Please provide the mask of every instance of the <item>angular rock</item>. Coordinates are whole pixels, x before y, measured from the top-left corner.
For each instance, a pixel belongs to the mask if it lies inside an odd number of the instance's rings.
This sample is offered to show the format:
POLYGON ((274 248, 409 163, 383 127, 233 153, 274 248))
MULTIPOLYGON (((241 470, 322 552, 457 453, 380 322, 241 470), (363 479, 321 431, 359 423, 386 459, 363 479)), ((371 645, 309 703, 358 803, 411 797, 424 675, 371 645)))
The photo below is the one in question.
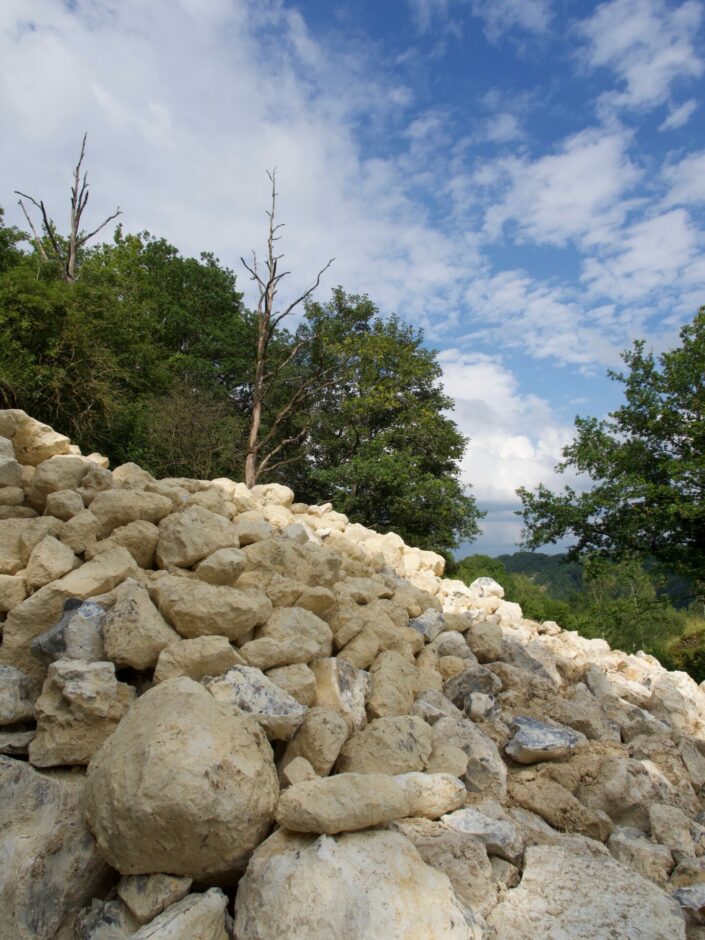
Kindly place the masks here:
POLYGON ((0 665, 0 726, 11 725, 34 718, 34 701, 36 694, 33 680, 20 670, 10 666, 0 665))
POLYGON ((11 457, 0 455, 0 487, 21 488, 23 479, 22 468, 18 461, 11 457))
POLYGON ((233 709, 236 714, 251 715, 262 727, 270 738, 278 740, 288 740, 294 735, 307 713, 307 709, 272 681, 258 669, 247 666, 235 666, 221 676, 204 678, 203 683, 208 690, 219 702, 233 709))
POLYGON ((87 765, 97 749, 114 731, 134 700, 136 693, 131 686, 117 681, 113 662, 88 662, 64 659, 51 664, 42 692, 35 705, 37 732, 29 747, 29 759, 36 767, 48 767, 64 765, 87 765))
POLYGON ((62 577, 72 570, 79 563, 72 550, 53 536, 47 536, 34 547, 30 556, 25 575, 26 581, 30 588, 34 590, 62 577))
POLYGON ((281 772, 294 760, 300 757, 308 761, 318 776, 327 776, 335 763, 349 734, 348 724, 339 713, 318 706, 310 709, 305 716, 300 727, 286 748, 280 767, 281 772))
POLYGON ((524 848, 523 841, 514 823, 509 818, 495 818, 474 807, 466 807, 442 816, 443 823, 453 829, 471 836, 483 844, 489 855, 502 858, 514 864, 520 861, 524 848))
POLYGON ((432 608, 428 608, 421 616, 409 620, 409 627, 416 630, 422 634, 427 642, 431 642, 445 630, 445 621, 443 613, 432 608))
POLYGON ((3 862, 0 868, 0 909, 3 913, 3 935, 14 940, 53 940, 63 920, 73 912, 77 912, 100 887, 107 874, 107 869, 85 824, 81 803, 83 777, 72 775, 59 778, 38 773, 26 762, 0 756, 0 840, 3 862))
POLYGON ((133 940, 228 940, 228 933, 226 929, 226 915, 227 897, 219 888, 211 888, 202 894, 191 894, 174 903, 152 921, 132 935, 133 940))
POLYGON ((569 790, 554 780, 542 779, 517 779, 512 782, 511 791, 512 798, 518 805, 539 815, 554 828, 569 832, 578 833, 603 842, 607 840, 613 828, 611 819, 604 811, 584 806, 569 790))
POLYGON ((432 730, 421 718, 413 716, 394 716, 375 719, 349 739, 341 751, 337 766, 339 772, 362 774, 400 774, 424 770, 432 749, 432 730))
POLYGON ((569 755, 579 743, 579 736, 569 728, 558 728, 527 717, 515 717, 510 724, 514 734, 505 748, 506 753, 517 763, 528 764, 551 760, 557 760, 569 755))
POLYGON ((63 490, 73 490, 79 486, 90 466, 89 462, 81 456, 61 455, 41 462, 37 467, 30 486, 28 497, 31 506, 41 512, 45 507, 47 497, 51 493, 63 490))
POLYGON ((166 575, 155 581, 150 589, 160 611, 165 618, 183 638, 191 638, 208 635, 221 635, 233 640, 244 637, 256 625, 260 610, 259 599, 232 587, 211 585, 201 581, 166 575))
POLYGON ((505 798, 507 790, 507 770, 496 745, 489 736, 469 719, 441 718, 433 726, 432 736, 434 751, 438 745, 445 747, 451 746, 459 749, 467 756, 467 764, 463 778, 468 789, 472 792, 480 793, 488 797, 496 797, 501 801, 505 798))
POLYGON ((461 719, 465 716, 456 706, 439 691, 435 690, 424 690, 418 694, 410 713, 422 718, 431 725, 441 718, 448 717, 461 719))
POLYGON ((84 509, 84 503, 79 493, 69 489, 52 492, 47 496, 45 510, 46 514, 62 520, 66 521, 76 515, 84 509))
MULTIPOLYGON (((281 641, 302 642, 310 642, 314 644, 314 654, 311 658, 322 659, 330 656, 332 651, 332 631, 326 622, 311 612, 302 608, 292 607, 278 607, 273 610, 266 623, 259 631, 259 637, 281 641)), ((281 663, 278 665, 286 665, 292 663, 281 663)))
POLYGON ((318 643, 311 638, 291 636, 287 637, 263 637, 247 642, 240 648, 241 654, 248 664, 264 671, 266 670, 308 663, 317 657, 318 643))
POLYGON ((316 779, 318 776, 309 761, 302 757, 296 757, 289 763, 280 770, 280 780, 283 787, 289 786, 293 784, 316 779))
POLYGON ((499 692, 502 687, 501 682, 495 674, 483 666, 476 664, 464 668, 462 672, 458 673, 444 683, 443 691, 445 696, 459 708, 464 708, 467 697, 472 693, 477 692, 492 694, 499 692))
MULTIPOLYGON (((705 924, 705 885, 698 884, 692 886, 679 888, 673 891, 672 896, 679 904, 689 924, 701 925, 705 924)), ((688 937, 692 936, 688 931, 688 937)))
POLYGON ((160 494, 137 490, 112 489, 98 493, 91 504, 91 512, 99 521, 101 537, 107 537, 114 529, 139 520, 144 520, 155 524, 172 512, 172 504, 170 499, 160 494))
POLYGON ((137 564, 142 568, 149 569, 153 567, 156 549, 159 537, 159 528, 154 524, 145 520, 136 520, 125 525, 119 526, 112 531, 109 537, 91 547, 90 554, 97 554, 105 550, 109 547, 123 547, 131 554, 137 564))
POLYGON ((103 624, 106 613, 105 608, 95 602, 70 599, 64 603, 63 614, 57 624, 48 631, 37 636, 32 642, 32 654, 43 662, 49 663, 59 659, 68 659, 86 661, 86 662, 106 660, 103 638, 103 624))
POLYGON ((67 546, 76 554, 82 554, 87 552, 89 548, 95 544, 99 529, 99 522, 89 509, 83 509, 63 524, 59 531, 58 536, 62 543, 67 546))
MULTIPOLYGON (((220 549, 231 548, 238 549, 240 544, 236 528, 232 522, 225 517, 197 505, 193 505, 181 511, 170 515, 163 519, 159 526, 159 540, 156 552, 156 559, 159 566, 165 569, 172 566, 183 567, 190 567, 220 549)), ((241 560, 241 570, 244 570, 244 556, 241 560)), ((210 583, 221 584, 226 582, 216 581, 210 583)))
POLYGON ((677 904, 650 881, 610 858, 595 858, 575 854, 559 847, 537 846, 526 850, 524 874, 520 886, 507 893, 487 919, 498 940, 526 940, 527 928, 534 937, 588 937, 592 940, 643 940, 685 940, 685 926, 677 904))
POLYGON ((117 893, 140 924, 144 924, 150 921, 170 905, 180 900, 188 893, 193 880, 188 877, 180 877, 163 874, 137 875, 123 876, 117 886, 117 893))
POLYGON ((278 796, 278 784, 270 747, 260 726, 252 718, 235 715, 198 684, 184 677, 166 680, 139 698, 117 729, 96 754, 89 767, 85 801, 88 822, 107 861, 122 874, 168 873, 202 879, 228 876, 243 868, 252 849, 262 840, 272 822, 278 796))
POLYGON ((225 637, 212 635, 177 641, 160 652, 158 658, 153 678, 155 684, 181 676, 186 676, 196 681, 200 681, 206 676, 220 676, 235 665, 245 665, 245 661, 225 637))
POLYGON ((196 566, 196 573, 200 579, 214 585, 228 585, 233 586, 246 567, 246 555, 239 548, 228 547, 219 549, 206 557, 196 566))
POLYGON ((662 886, 666 885, 675 863, 670 849, 666 846, 649 841, 640 830, 627 827, 617 827, 613 831, 607 843, 608 848, 615 859, 633 868, 646 878, 662 886))
POLYGON ((315 677, 311 669, 304 663, 300 663, 272 669, 267 672, 267 677, 300 703, 308 707, 312 705, 315 697, 316 689, 315 677))
POLYGON ((648 807, 651 833, 654 840, 668 847, 673 853, 677 861, 696 855, 695 848, 690 829, 690 822, 680 808, 662 803, 654 803, 648 807))
POLYGON ((399 833, 376 831, 313 838, 281 831, 271 836, 256 851, 240 884, 236 900, 235 934, 241 940, 363 940, 481 940, 481 930, 470 926, 446 876, 425 864, 411 842, 399 833))
POLYGON ((166 622, 150 599, 148 591, 133 579, 128 579, 115 589, 115 605, 107 611, 103 620, 103 640, 106 657, 119 666, 130 666, 138 671, 154 667, 161 651, 180 640, 179 636, 166 622))
MULTIPOLYGON (((70 937, 79 940, 122 940, 134 934, 140 925, 123 902, 118 898, 103 900, 93 898, 89 906, 83 909, 75 920, 70 937)), ((65 936, 65 931, 63 926, 57 936, 59 940, 65 936)), ((65 925, 69 930, 71 926, 65 925)))
POLYGON ((316 680, 316 692, 314 704, 335 711, 342 715, 351 729, 363 728, 367 721, 365 705, 371 691, 371 682, 369 674, 352 666, 344 661, 334 658, 325 658, 312 663, 311 668, 316 680))
POLYGON ((368 714, 373 718, 408 715, 412 708, 419 685, 419 677, 416 668, 397 652, 389 650, 379 654, 370 668, 371 682, 371 693, 367 704, 368 714))
POLYGON ((26 756, 28 752, 28 748, 37 731, 33 730, 0 730, 0 754, 4 754, 12 756, 26 756))
POLYGON ((0 574, 0 613, 8 612, 24 600, 27 595, 27 589, 25 581, 23 577, 10 575, 0 574))

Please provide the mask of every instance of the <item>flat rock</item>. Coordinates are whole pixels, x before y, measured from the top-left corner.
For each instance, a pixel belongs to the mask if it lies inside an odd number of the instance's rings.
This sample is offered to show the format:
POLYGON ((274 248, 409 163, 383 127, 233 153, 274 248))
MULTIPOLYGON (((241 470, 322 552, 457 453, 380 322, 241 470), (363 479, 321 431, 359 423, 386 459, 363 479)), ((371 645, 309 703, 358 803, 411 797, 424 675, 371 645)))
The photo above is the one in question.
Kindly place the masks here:
POLYGON ((576 854, 555 846, 536 846, 526 850, 524 873, 521 884, 509 892, 488 917, 488 923, 495 931, 496 940, 526 940, 526 936, 537 937, 589 938, 598 940, 685 940, 685 924, 677 903, 647 879, 611 858, 597 858, 576 854))
POLYGON ((551 760, 557 760, 567 756, 574 750, 580 739, 577 733, 566 727, 558 728, 528 717, 514 717, 510 725, 514 733, 505 748, 506 753, 517 763, 528 764, 551 760))
POLYGON ((241 940, 367 940, 481 940, 480 928, 469 925, 446 875, 425 864, 412 843, 399 833, 379 831, 313 838, 280 831, 265 841, 254 854, 239 887, 236 902, 235 934, 241 940))
POLYGON ((495 818, 473 807, 464 807, 442 817, 442 821, 448 826, 473 837, 484 845, 489 855, 497 856, 515 864, 521 857, 523 850, 523 842, 517 828, 512 821, 506 818, 495 818))
POLYGON ((180 877, 162 874, 123 876, 117 884, 117 893, 141 925, 154 918, 170 905, 178 901, 188 893, 193 880, 188 877, 180 877))
POLYGON ((233 709, 235 713, 251 715, 262 727, 270 738, 278 740, 289 740, 295 733, 306 715, 307 709, 266 676, 261 670, 247 666, 234 666, 223 675, 204 679, 203 683, 210 693, 220 702, 233 709))
POLYGON ((228 940, 228 933, 226 929, 226 915, 227 897, 219 888, 211 888, 202 894, 191 894, 174 903, 149 923, 132 935, 133 940, 228 940))

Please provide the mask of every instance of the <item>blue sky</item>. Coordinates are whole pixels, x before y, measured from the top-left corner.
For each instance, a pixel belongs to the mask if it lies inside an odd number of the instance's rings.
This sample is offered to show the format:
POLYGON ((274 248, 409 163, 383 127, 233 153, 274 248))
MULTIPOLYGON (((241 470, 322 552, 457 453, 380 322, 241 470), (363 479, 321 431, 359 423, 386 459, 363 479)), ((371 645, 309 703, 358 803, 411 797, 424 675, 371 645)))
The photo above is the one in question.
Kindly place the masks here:
POLYGON ((240 255, 262 242, 268 167, 278 166, 291 291, 304 285, 331 254, 337 258, 327 283, 370 294, 383 312, 395 311, 423 328, 440 357, 460 428, 472 438, 462 470, 488 516, 474 551, 512 551, 519 532, 514 491, 518 485, 560 484, 553 471, 576 414, 603 414, 619 402, 619 388, 604 375, 635 337, 645 337, 658 351, 676 342, 678 329, 705 301, 705 115, 703 111, 705 9, 701 0, 608 0, 604 4, 565 0, 358 0, 346 4, 311 0, 5 0, 0 6, 0 158, 4 170, 0 198, 10 221, 20 222, 12 190, 42 194, 58 221, 67 210, 67 180, 83 130, 89 133, 88 164, 96 219, 121 204, 126 228, 164 234, 185 252, 211 250, 236 269, 240 255))

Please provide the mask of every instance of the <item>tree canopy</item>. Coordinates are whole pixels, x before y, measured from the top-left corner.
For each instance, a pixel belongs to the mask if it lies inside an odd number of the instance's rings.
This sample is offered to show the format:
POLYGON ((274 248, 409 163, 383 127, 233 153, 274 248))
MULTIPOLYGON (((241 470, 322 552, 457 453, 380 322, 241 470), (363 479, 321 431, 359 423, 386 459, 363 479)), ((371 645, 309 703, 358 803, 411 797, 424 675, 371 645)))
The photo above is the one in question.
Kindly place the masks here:
POLYGON ((572 536, 576 540, 568 552, 573 557, 591 555, 622 560, 634 556, 653 559, 666 570, 693 579, 702 589, 705 578, 705 308, 701 308, 694 320, 680 331, 681 345, 656 357, 638 340, 623 356, 627 372, 610 371, 609 376, 624 385, 625 403, 605 419, 576 418, 576 439, 563 450, 564 461, 556 468, 562 472, 571 467, 590 478, 594 486, 580 493, 568 485, 558 494, 541 485, 533 492, 520 488, 525 526, 525 546, 531 549, 572 536))

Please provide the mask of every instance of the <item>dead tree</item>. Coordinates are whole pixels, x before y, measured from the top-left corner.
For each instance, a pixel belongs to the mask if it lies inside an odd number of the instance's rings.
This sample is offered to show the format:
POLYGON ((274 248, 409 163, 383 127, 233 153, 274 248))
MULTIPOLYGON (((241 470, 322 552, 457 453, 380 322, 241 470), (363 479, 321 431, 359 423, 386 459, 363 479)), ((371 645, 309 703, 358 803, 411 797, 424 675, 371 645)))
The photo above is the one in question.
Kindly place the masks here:
POLYGON ((77 275, 77 258, 79 250, 111 221, 122 214, 119 207, 96 228, 89 232, 82 232, 81 227, 81 220, 89 198, 89 191, 86 171, 81 175, 82 164, 84 159, 87 134, 84 133, 79 159, 74 169, 71 196, 70 229, 67 239, 58 236, 55 226, 48 215, 44 202, 19 191, 14 191, 20 198, 18 202, 30 227, 35 245, 40 256, 45 262, 57 262, 61 264, 64 279, 69 282, 75 282, 77 275), (40 236, 22 199, 28 200, 39 210, 41 217, 41 227, 44 232, 44 239, 40 236))
POLYGON ((275 313, 274 306, 280 283, 290 272, 279 270, 279 263, 284 256, 275 254, 275 243, 282 237, 278 234, 284 223, 275 223, 276 201, 276 170, 266 173, 271 183, 271 205, 267 212, 268 230, 265 270, 261 270, 253 250, 251 265, 241 258, 242 263, 257 285, 259 292, 256 319, 257 335, 254 379, 252 393, 252 408, 245 466, 245 483, 251 489, 265 470, 269 471, 290 461, 284 459, 272 465, 271 460, 287 446, 297 443, 305 435, 305 429, 278 442, 277 436, 284 422, 298 411, 317 389, 323 388, 330 381, 330 370, 305 377, 290 391, 286 403, 274 414, 265 435, 261 437, 262 417, 267 397, 282 370, 292 363, 307 343, 307 339, 298 339, 282 360, 270 368, 269 353, 270 343, 279 324, 309 298, 319 285, 322 276, 333 262, 333 258, 319 271, 313 284, 281 311, 275 313))

